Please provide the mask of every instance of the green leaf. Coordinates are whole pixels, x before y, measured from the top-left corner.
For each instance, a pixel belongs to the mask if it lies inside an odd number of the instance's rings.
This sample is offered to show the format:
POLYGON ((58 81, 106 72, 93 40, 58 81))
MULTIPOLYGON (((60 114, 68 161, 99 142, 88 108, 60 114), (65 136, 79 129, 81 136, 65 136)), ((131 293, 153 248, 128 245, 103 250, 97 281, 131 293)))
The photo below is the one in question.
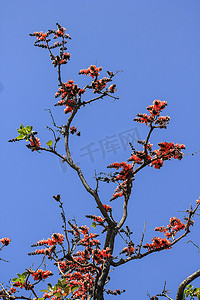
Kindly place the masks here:
POLYGON ((46 284, 48 285, 49 292, 50 291, 54 290, 53 289, 52 285, 51 284, 51 283, 46 284))
POLYGON ((40 292, 43 292, 48 293, 50 291, 46 289, 42 289, 44 290, 40 290, 40 292))
POLYGON ((96 223, 94 222, 92 222, 91 228, 92 226, 95 230, 96 226, 96 223))
POLYGON ((26 127, 28 131, 28 132, 32 132, 33 126, 28 126, 26 127))
POLYGON ((77 289, 78 289, 79 286, 74 286, 71 290, 71 292, 73 292, 77 289))
POLYGON ((54 294, 54 296, 59 297, 62 295, 60 294, 62 293, 58 292, 54 294))
POLYGON ((23 274, 22 272, 21 278, 25 279, 27 275, 27 273, 25 271, 23 274))
POLYGON ((20 129, 22 129, 24 127, 22 123, 21 122, 20 129))
POLYGON ((63 278, 61 282, 63 283, 61 284, 65 284, 66 282, 66 278, 63 278))
POLYGON ((14 282, 18 281, 18 277, 17 279, 16 277, 11 280, 14 282))
POLYGON ((58 279, 58 286, 62 288, 62 283, 60 279, 58 279))
POLYGON ((21 134, 16 138, 19 140, 21 140, 25 138, 27 136, 25 135, 21 134))
POLYGON ((46 143, 47 145, 48 146, 50 147, 53 143, 53 142, 54 141, 50 140, 46 143))
POLYGON ((46 298, 41 297, 43 298, 37 298, 37 300, 44 300, 46 298))

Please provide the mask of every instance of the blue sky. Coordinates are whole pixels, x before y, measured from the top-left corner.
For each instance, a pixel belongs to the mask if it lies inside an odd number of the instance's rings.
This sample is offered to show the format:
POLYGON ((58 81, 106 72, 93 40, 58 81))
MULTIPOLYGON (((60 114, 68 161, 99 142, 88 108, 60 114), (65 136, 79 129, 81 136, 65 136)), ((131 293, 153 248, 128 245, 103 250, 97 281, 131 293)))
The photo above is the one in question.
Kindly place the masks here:
MULTIPOLYGON (((16 137, 20 123, 34 126, 43 145, 51 138, 51 134, 45 127, 51 124, 51 120, 44 108, 51 108, 58 123, 63 124, 66 119, 62 109, 52 107, 55 101, 54 95, 57 90, 57 74, 50 61, 46 51, 33 46, 34 40, 28 34, 37 31, 44 31, 55 28, 56 21, 63 25, 72 38, 68 45, 68 51, 71 55, 71 61, 63 70, 64 82, 71 78, 81 86, 85 85, 86 79, 77 75, 80 70, 96 63, 103 68, 103 73, 107 70, 123 70, 116 77, 118 101, 104 100, 83 109, 74 123, 81 131, 81 138, 73 136, 71 140, 75 160, 79 162, 89 182, 93 185, 94 172, 106 171, 106 165, 116 161, 124 161, 131 156, 128 147, 124 148, 119 136, 126 133, 137 134, 144 140, 147 132, 146 126, 132 122, 138 112, 144 112, 154 99, 159 99, 169 102, 164 114, 170 115, 171 120, 167 130, 158 130, 152 137, 152 141, 155 145, 161 141, 185 143, 187 154, 200 150, 199 134, 200 128, 199 122, 200 36, 200 1, 173 0, 91 1, 50 1, 22 1, 1 2, 1 69, 0 73, 1 175, 0 229, 2 237, 7 236, 12 239, 12 244, 2 252, 0 256, 12 261, 7 264, 1 262, 0 281, 5 282, 33 264, 33 258, 26 255, 31 251, 30 245, 42 238, 47 238, 54 232, 61 232, 61 223, 59 209, 52 199, 53 195, 61 193, 68 219, 75 217, 79 224, 90 224, 83 215, 90 213, 97 213, 91 197, 85 192, 76 175, 69 167, 64 167, 58 158, 44 153, 40 154, 29 151, 23 142, 13 144, 6 142, 11 138, 16 137), (118 146, 116 153, 102 149, 106 137, 114 139, 118 146), (93 162, 87 155, 83 156, 85 147, 91 144, 99 151, 93 153, 93 162)), ((147 222, 145 242, 150 242, 156 226, 167 225, 170 217, 176 216, 183 219, 184 214, 177 211, 183 211, 199 197, 199 154, 192 156, 185 156, 181 162, 173 160, 165 163, 162 169, 147 168, 136 177, 130 203, 127 223, 133 232, 134 243, 140 242, 144 222, 147 222)), ((109 288, 126 289, 126 293, 118 297, 122 299, 149 299, 146 295, 147 289, 151 295, 161 291, 166 279, 168 288, 172 290, 171 297, 175 297, 175 293, 179 283, 187 276, 197 270, 199 255, 194 247, 186 242, 191 239, 199 246, 199 218, 197 215, 191 234, 172 249, 149 256, 140 261, 131 262, 111 272, 112 278, 109 288)), ((115 187, 101 184, 101 194, 106 204, 109 200, 115 187)), ((122 203, 120 198, 113 203, 114 210, 119 217, 122 203)), ((64 146, 60 145, 60 150, 64 155, 64 146)), ((120 240, 116 250, 122 247, 120 240)))

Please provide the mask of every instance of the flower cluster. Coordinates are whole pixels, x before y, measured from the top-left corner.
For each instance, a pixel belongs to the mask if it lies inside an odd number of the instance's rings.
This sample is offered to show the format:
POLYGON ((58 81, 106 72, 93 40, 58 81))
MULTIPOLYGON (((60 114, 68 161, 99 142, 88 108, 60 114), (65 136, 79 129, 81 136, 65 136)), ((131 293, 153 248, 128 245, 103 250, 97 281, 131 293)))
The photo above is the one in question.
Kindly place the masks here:
POLYGON ((147 109, 150 113, 153 116, 151 117, 159 116, 161 111, 162 110, 167 106, 167 102, 166 101, 156 100, 158 99, 154 100, 153 105, 149 105, 147 108, 147 109))
POLYGON ((106 204, 103 205, 103 206, 107 212, 112 211, 112 207, 106 204))
POLYGON ((21 289, 25 288, 25 290, 32 290, 33 289, 33 285, 29 283, 25 282, 17 281, 16 280, 13 284, 14 287, 20 287, 21 289))
POLYGON ((113 200, 126 194, 129 188, 129 186, 133 179, 133 166, 130 164, 126 162, 123 162, 119 163, 115 162, 115 163, 109 165, 107 168, 115 168, 117 171, 120 167, 121 168, 123 169, 119 172, 115 172, 113 176, 112 181, 124 181, 118 185, 115 191, 111 200, 113 200))
POLYGON ((59 245, 63 243, 64 239, 64 235, 59 233, 55 233, 51 236, 52 237, 45 240, 45 239, 39 241, 35 244, 32 245, 32 247, 41 246, 46 245, 48 247, 44 249, 37 249, 33 252, 30 252, 29 255, 37 255, 42 254, 46 255, 50 257, 52 252, 55 248, 56 245, 59 245))
POLYGON ((92 88, 94 93, 100 93, 106 86, 108 81, 109 83, 110 79, 107 77, 106 77, 102 78, 103 79, 93 81, 91 85, 92 88))
POLYGON ((79 71, 79 74, 82 74, 91 76, 92 78, 96 78, 101 74, 98 72, 102 71, 102 67, 98 67, 98 69, 95 65, 91 65, 88 69, 83 69, 79 71))
POLYGON ((60 96, 61 97, 61 101, 57 101, 59 102, 54 105, 56 106, 66 106, 65 110, 64 108, 65 113, 72 112, 77 102, 77 97, 85 92, 85 89, 81 89, 76 85, 72 79, 70 79, 67 83, 63 83, 62 85, 63 86, 59 88, 58 92, 56 92, 55 97, 56 98, 60 96))
MULTIPOLYGON (((165 142, 162 142, 157 145, 161 148, 157 150, 152 151, 152 144, 146 144, 146 150, 144 145, 144 151, 136 151, 135 149, 128 161, 133 161, 138 164, 143 164, 141 163, 145 162, 157 169, 159 169, 163 166, 163 162, 166 160, 170 160, 172 158, 181 160, 183 158, 183 154, 182 149, 185 149, 185 145, 181 144, 174 144, 173 142, 169 143, 165 142), (149 150, 150 154, 148 152, 149 150)), ((141 141, 138 142, 141 143, 141 141)))
POLYGON ((64 240, 64 235, 59 233, 55 233, 51 236, 52 237, 47 239, 47 240, 44 239, 37 242, 38 243, 33 246, 37 246, 46 245, 44 244, 51 246, 51 245, 62 244, 64 240))
MULTIPOLYGON (((162 248, 166 247, 166 249, 170 249, 171 247, 170 248, 171 241, 169 240, 170 238, 175 236, 178 232, 186 228, 186 225, 180 221, 181 220, 175 217, 172 217, 171 216, 169 225, 166 226, 156 227, 155 230, 165 234, 166 238, 162 239, 158 237, 154 237, 151 244, 148 243, 142 247, 147 248, 148 248, 148 251, 162 248)), ((193 223, 192 221, 190 225, 194 224, 193 223)))
POLYGON ((108 294, 115 295, 120 295, 126 291, 124 290, 115 289, 114 291, 109 289, 108 289, 104 291, 108 294))
POLYGON ((53 273, 51 271, 47 270, 45 271, 41 269, 36 270, 38 271, 33 271, 29 270, 30 273, 34 280, 42 280, 48 278, 48 277, 53 275, 53 273))
POLYGON ((11 286, 10 291, 11 293, 15 293, 16 291, 16 289, 12 287, 11 286))
POLYGON ((59 261, 60 268, 65 275, 66 281, 70 286, 72 288, 78 285, 78 289, 72 293, 72 299, 76 299, 78 298, 83 299, 87 299, 88 292, 92 291, 95 282, 96 266, 100 265, 106 260, 111 257, 110 250, 109 248, 103 249, 100 248, 100 242, 95 238, 99 235, 95 234, 89 233, 89 228, 86 226, 77 227, 79 226, 70 223, 71 228, 71 232, 77 240, 77 246, 84 246, 85 249, 81 251, 77 251, 76 253, 72 254, 72 258, 68 260, 59 261))
POLYGON ((157 249, 160 249, 166 247, 166 249, 170 249, 171 248, 170 246, 171 242, 167 239, 165 238, 163 239, 158 237, 155 237, 152 239, 152 243, 150 244, 148 243, 142 247, 147 248, 148 248, 148 252, 149 251, 157 249))
POLYGON ((55 67, 62 64, 67 64, 67 63, 70 59, 71 55, 70 53, 64 52, 65 53, 61 53, 60 56, 52 57, 52 63, 54 66, 55 67))
POLYGON ((182 150, 185 149, 185 145, 176 143, 175 145, 172 141, 171 143, 165 142, 158 143, 159 149, 157 150, 152 151, 152 146, 154 145, 149 143, 147 144, 143 140, 139 141, 138 142, 138 143, 143 145, 144 150, 142 151, 138 151, 134 149, 132 154, 128 161, 132 161, 135 163, 140 164, 144 163, 149 164, 154 167, 154 168, 159 169, 163 166, 163 162, 166 160, 170 160, 172 158, 181 160, 183 158, 183 154, 182 150))
POLYGON ((185 229, 186 225, 180 221, 181 220, 175 217, 171 217, 170 219, 170 223, 165 228, 164 226, 158 227, 155 228, 155 231, 163 232, 167 238, 173 237, 180 231, 184 229, 185 229))
POLYGON ((131 246, 126 247, 122 250, 120 254, 126 253, 127 256, 131 256, 134 252, 135 251, 134 247, 130 245, 131 246))
POLYGON ((134 119, 134 121, 141 123, 152 125, 154 121, 156 126, 157 125, 158 128, 166 128, 166 127, 170 120, 170 117, 168 116, 160 116, 160 112, 167 106, 167 102, 166 101, 156 100, 158 99, 154 100, 153 105, 148 106, 147 109, 150 113, 150 115, 144 114, 146 113, 141 114, 137 114, 137 118, 134 119))
POLYGON ((70 132, 72 135, 77 132, 77 127, 73 126, 71 127, 70 128, 70 132))
POLYGON ((160 147, 158 150, 153 151, 153 154, 156 154, 157 156, 162 158, 162 160, 168 160, 172 158, 181 160, 183 157, 183 153, 180 151, 183 149, 185 149, 185 145, 181 144, 174 144, 173 142, 169 143, 165 142, 162 142, 157 145, 160 147))
POLYGON ((12 239, 10 239, 6 237, 1 239, 0 238, 0 242, 5 246, 9 245, 11 240, 12 239))
POLYGON ((110 93, 114 93, 116 90, 116 86, 117 85, 114 84, 110 85, 109 90, 110 93))
MULTIPOLYGON (((59 265, 59 270, 61 270, 62 274, 65 279, 65 283, 71 290, 73 300, 79 298, 84 300, 87 299, 88 293, 92 291, 94 286, 97 269, 102 268, 102 263, 106 260, 112 257, 111 252, 109 248, 101 249, 100 246, 100 241, 96 239, 98 234, 89 232, 89 228, 86 226, 82 226, 78 227, 76 224, 69 222, 71 229, 67 231, 73 235, 73 241, 76 245, 76 247, 81 247, 85 248, 80 250, 75 253, 65 256, 58 260, 58 255, 59 251, 56 252, 55 248, 58 243, 62 245, 64 238, 63 234, 55 233, 50 238, 41 240, 37 242, 34 246, 40 246, 45 245, 49 246, 54 247, 54 251, 51 254, 51 258, 53 258, 57 261, 56 264, 59 265)), ((53 274, 48 271, 44 271, 40 269, 34 272, 30 270, 30 273, 34 280, 41 280, 48 277, 53 274)), ((58 299, 57 294, 53 292, 47 292, 42 296, 45 298, 51 298, 55 300, 58 299)), ((100 223, 104 221, 101 217, 93 216, 92 217, 95 221, 100 223)), ((36 254, 42 254, 49 255, 44 253, 45 249, 41 249, 44 251, 39 252, 35 251, 36 254)), ((57 292, 62 294, 61 290, 56 290, 57 292)), ((107 209, 110 209, 109 205, 107 209)), ((48 250, 51 248, 45 248, 48 250)))
POLYGON ((36 37, 38 41, 43 41, 47 38, 48 34, 47 33, 43 33, 43 31, 39 31, 41 32, 34 32, 33 35, 34 36, 36 37))
POLYGON ((91 215, 86 215, 87 218, 91 219, 95 222, 102 223, 100 224, 104 223, 105 219, 104 220, 101 216, 91 215))
POLYGON ((54 60, 55 58, 51 51, 51 49, 62 46, 62 50, 61 53, 63 53, 63 50, 66 50, 66 48, 65 44, 67 43, 67 39, 71 39, 71 37, 67 34, 65 33, 66 29, 59 24, 58 23, 56 24, 58 28, 57 30, 48 30, 47 32, 43 33, 43 31, 37 32, 32 33, 34 34, 28 34, 37 38, 34 44, 35 46, 47 49, 47 47, 50 52, 51 59, 54 60), (58 41, 51 45, 50 44, 51 40, 50 36, 53 35, 53 39, 62 38, 62 42, 60 42, 58 41))
POLYGON ((40 139, 36 137, 33 135, 32 135, 29 140, 31 144, 30 145, 31 149, 36 150, 39 146, 40 148, 40 139))

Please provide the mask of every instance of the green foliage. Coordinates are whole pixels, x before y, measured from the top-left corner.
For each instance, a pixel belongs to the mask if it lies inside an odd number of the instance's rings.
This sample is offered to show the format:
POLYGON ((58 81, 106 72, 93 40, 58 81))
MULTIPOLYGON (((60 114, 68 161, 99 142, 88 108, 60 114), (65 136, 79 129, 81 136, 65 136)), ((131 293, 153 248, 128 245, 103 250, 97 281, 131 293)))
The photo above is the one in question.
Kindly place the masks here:
POLYGON ((27 275, 27 272, 25 272, 21 274, 17 273, 17 276, 19 276, 12 279, 13 282, 17 282, 24 283, 25 280, 27 275))
POLYGON ((48 140, 50 141, 46 142, 46 145, 50 147, 51 145, 52 147, 53 141, 52 140, 48 140))
POLYGON ((28 141, 28 137, 32 132, 33 134, 32 128, 33 130, 33 126, 28 126, 28 124, 25 128, 22 123, 19 129, 17 129, 17 130, 19 134, 20 135, 16 137, 17 140, 21 140, 26 139, 24 140, 28 141))
POLYGON ((191 285, 187 285, 185 291, 184 289, 184 293, 183 300, 185 300, 187 298, 191 300, 194 299, 200 299, 200 288, 195 288, 191 285))
POLYGON ((96 226, 96 223, 94 222, 92 222, 91 228, 92 226, 95 230, 96 226))
MULTIPOLYGON (((66 278, 61 278, 63 279, 58 279, 58 282, 53 287, 51 283, 46 284, 48 285, 48 289, 44 289, 39 291, 42 292, 48 293, 54 295, 54 296, 59 298, 63 298, 63 296, 66 300, 69 298, 65 298, 67 296, 71 293, 75 291, 78 287, 79 286, 75 286, 71 288, 69 284, 67 283, 66 282, 66 278), (60 290, 62 291, 59 291, 60 290)), ((43 299, 45 298, 40 298, 43 299)))

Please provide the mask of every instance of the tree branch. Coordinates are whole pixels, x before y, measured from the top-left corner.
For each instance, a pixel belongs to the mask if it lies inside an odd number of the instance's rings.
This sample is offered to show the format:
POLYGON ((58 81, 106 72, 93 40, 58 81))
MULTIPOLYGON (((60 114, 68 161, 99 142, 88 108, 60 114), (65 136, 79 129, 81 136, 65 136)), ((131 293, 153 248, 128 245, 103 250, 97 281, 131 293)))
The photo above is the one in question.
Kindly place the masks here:
POLYGON ((183 299, 183 295, 185 287, 189 284, 194 280, 200 276, 200 270, 199 270, 195 272, 189 276, 179 285, 176 297, 176 300, 181 300, 183 299))

